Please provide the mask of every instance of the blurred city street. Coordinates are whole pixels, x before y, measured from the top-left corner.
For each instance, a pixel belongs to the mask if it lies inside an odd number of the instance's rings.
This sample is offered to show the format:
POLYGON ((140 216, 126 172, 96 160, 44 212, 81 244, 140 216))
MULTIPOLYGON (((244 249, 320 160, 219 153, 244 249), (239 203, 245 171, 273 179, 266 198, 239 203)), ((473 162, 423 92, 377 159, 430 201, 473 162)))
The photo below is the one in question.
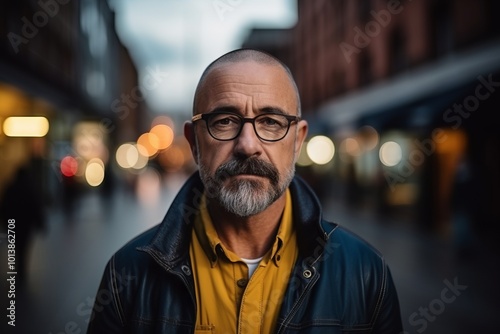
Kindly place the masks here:
MULTIPOLYGON (((16 333, 84 333, 104 266, 112 254, 134 236, 161 221, 169 205, 186 176, 182 174, 173 174, 163 179, 160 191, 155 195, 141 199, 135 192, 120 185, 108 196, 95 191, 86 192, 76 199, 71 212, 65 212, 63 207, 48 212, 48 226, 44 232, 37 235, 32 245, 27 282, 17 288, 16 303, 18 307, 16 333)), ((453 247, 449 242, 411 231, 409 227, 393 221, 377 222, 373 218, 359 210, 353 210, 331 198, 324 200, 325 216, 357 233, 377 248, 386 258, 390 266, 399 294, 405 331, 409 333, 496 333, 500 309, 499 302, 498 273, 496 261, 479 251, 466 258, 457 258, 453 247)), ((6 243, 1 244, 2 255, 6 252, 6 243)))
POLYGON ((386 257, 399 293, 405 333, 497 333, 500 321, 500 242, 500 133, 496 115, 500 108, 500 1, 488 0, 392 0, 286 0, 218 1, 128 0, 24 0, 4 2, 0 14, 0 235, 1 301, 4 312, 0 333, 85 333, 104 266, 112 254, 132 238, 160 222, 183 181, 197 168, 183 132, 185 124, 197 111, 193 103, 196 88, 204 69, 223 53, 242 48, 258 49, 278 59, 291 72, 300 97, 300 109, 289 112, 308 122, 308 131, 296 160, 296 171, 311 185, 323 204, 324 216, 365 238, 386 257), (18 271, 15 283, 8 272, 18 271), (6 323, 15 316, 15 328, 6 323))

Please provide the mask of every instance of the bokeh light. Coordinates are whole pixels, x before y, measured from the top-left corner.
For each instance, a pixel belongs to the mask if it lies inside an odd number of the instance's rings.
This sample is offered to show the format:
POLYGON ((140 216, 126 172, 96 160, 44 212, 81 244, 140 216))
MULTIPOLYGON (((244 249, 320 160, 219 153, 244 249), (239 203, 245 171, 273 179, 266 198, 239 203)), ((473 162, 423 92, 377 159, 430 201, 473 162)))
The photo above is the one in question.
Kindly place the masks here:
POLYGON ((174 134, 173 129, 169 126, 165 124, 158 124, 153 127, 150 131, 150 133, 156 136, 158 140, 157 142, 153 140, 154 141, 151 141, 152 146, 158 150, 160 150, 167 149, 172 143, 174 138, 174 134))
POLYGON ((90 186, 96 187, 98 186, 103 182, 105 174, 105 170, 103 161, 101 159, 95 158, 96 159, 91 159, 87 164, 85 172, 85 178, 87 182, 90 186))
POLYGON ((76 175, 78 171, 78 162, 74 157, 70 156, 65 156, 61 161, 60 165, 60 169, 62 174, 67 177, 72 177, 76 175))
POLYGON ((326 164, 332 160, 335 152, 335 148, 334 144, 331 139, 325 136, 315 136, 309 140, 306 147, 307 153, 309 157, 315 164, 322 165, 326 164))
POLYGON ((150 133, 149 132, 143 134, 138 138, 137 143, 137 147, 139 151, 139 153, 143 155, 143 156, 150 157, 154 156, 158 151, 158 147, 160 144, 160 140, 156 134, 150 133))
POLYGON ((138 170, 143 168, 147 165, 148 161, 148 157, 142 154, 139 150, 137 145, 133 143, 125 143, 120 145, 116 152, 116 160, 119 166, 125 169, 133 168, 138 170))
POLYGON ((44 117, 36 116, 32 117, 28 116, 20 117, 9 117, 4 121, 3 126, 3 131, 6 136, 13 137, 44 137, 48 133, 49 129, 49 121, 44 117))
POLYGON ((134 162, 131 165, 133 169, 139 170, 143 168, 147 165, 148 161, 148 157, 142 154, 140 150, 139 149, 138 145, 134 145, 133 148, 128 151, 128 158, 130 162, 134 162))
POLYGON ((393 141, 388 141, 383 144, 379 150, 379 154, 380 160, 384 165, 389 167, 397 165, 402 159, 402 150, 401 146, 397 143, 393 141))
POLYGON ((133 144, 129 143, 126 143, 119 146, 116 152, 115 158, 119 166, 126 169, 126 168, 130 168, 136 163, 138 158, 138 154, 137 150, 133 144))

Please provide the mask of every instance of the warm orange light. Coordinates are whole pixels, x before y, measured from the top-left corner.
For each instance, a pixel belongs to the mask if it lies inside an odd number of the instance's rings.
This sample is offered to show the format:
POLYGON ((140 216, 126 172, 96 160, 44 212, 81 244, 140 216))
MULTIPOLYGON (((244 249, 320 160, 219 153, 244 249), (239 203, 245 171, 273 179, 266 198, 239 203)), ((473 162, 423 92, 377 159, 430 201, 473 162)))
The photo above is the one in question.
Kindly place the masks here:
MULTIPOLYGON (((171 127, 167 125, 163 124, 161 124, 154 126, 150 131, 150 133, 156 135, 158 139, 158 146, 154 148, 158 150, 162 150, 167 148, 172 144, 174 137, 174 133, 171 127)), ((156 142, 150 142, 153 146, 156 142)))
POLYGON ((6 136, 13 137, 44 137, 48 133, 49 129, 49 122, 46 117, 32 116, 16 116, 14 117, 9 117, 4 121, 3 126, 3 131, 6 136))
POLYGON ((151 157, 157 153, 160 141, 157 135, 156 135, 152 133, 144 133, 138 138, 137 143, 137 147, 139 151, 139 153, 145 156, 150 157, 151 157))

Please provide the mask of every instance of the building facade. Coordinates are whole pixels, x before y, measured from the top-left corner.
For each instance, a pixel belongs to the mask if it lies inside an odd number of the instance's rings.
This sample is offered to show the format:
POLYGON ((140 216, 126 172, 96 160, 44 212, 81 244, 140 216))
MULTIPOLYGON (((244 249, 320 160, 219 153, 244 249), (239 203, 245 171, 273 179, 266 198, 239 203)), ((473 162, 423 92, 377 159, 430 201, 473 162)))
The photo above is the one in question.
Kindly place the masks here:
POLYGON ((298 20, 296 26, 288 31, 288 45, 277 50, 267 42, 259 42, 256 34, 247 38, 244 46, 262 48, 283 59, 291 69, 296 79, 302 99, 303 116, 310 121, 310 136, 325 134, 333 140, 336 149, 334 159, 326 165, 298 168, 318 186, 318 191, 343 200, 348 204, 381 215, 382 219, 388 215, 442 235, 456 237, 458 230, 475 231, 485 236, 498 229, 494 222, 500 220, 500 213, 495 204, 500 200, 495 189, 500 185, 500 180, 495 171, 500 169, 500 138, 491 119, 500 105, 500 25, 496 16, 500 13, 499 3, 494 1, 446 0, 399 1, 393 0, 313 1, 297 0, 298 20), (480 200, 474 200, 471 194, 483 194, 480 200))

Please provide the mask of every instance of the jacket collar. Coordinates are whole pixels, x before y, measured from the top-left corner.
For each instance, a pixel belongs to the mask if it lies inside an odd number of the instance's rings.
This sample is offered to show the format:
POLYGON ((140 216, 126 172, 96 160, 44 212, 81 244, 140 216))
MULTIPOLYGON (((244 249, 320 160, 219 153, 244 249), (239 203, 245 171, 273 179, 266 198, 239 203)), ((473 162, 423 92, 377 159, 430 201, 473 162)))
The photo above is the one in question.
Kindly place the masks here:
MULTIPOLYGON (((138 249, 149 253, 167 269, 171 268, 189 255, 189 247, 194 219, 198 213, 204 188, 198 172, 195 172, 185 183, 175 198, 152 240, 149 244, 138 249)), ((318 246, 322 249, 329 235, 336 226, 322 221, 322 212, 319 200, 311 189, 299 176, 295 176, 289 187, 291 192, 294 225, 297 230, 297 239, 299 250, 299 256, 308 257, 319 255, 318 246)))

